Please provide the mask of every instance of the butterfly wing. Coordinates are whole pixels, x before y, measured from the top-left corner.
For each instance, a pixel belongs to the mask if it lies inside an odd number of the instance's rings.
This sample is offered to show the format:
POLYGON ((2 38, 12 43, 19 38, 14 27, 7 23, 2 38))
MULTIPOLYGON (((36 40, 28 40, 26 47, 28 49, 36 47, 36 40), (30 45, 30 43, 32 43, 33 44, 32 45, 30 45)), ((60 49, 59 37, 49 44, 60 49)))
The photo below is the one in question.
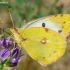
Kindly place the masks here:
MULTIPOLYGON (((25 49, 28 54, 34 59, 38 61, 40 64, 45 65, 51 64, 51 63, 56 61, 58 59, 64 54, 66 47, 66 42, 62 36, 61 36, 57 33, 50 29, 38 27, 34 27, 32 28, 25 28, 25 29, 21 31, 20 30, 18 35, 16 38, 16 34, 14 34, 14 36, 18 44, 25 49), (17 39, 18 36, 18 40, 20 35, 20 37, 21 42, 20 40, 20 43, 17 39)), ((14 33, 17 33, 15 30, 10 30, 14 33)))
POLYGON ((47 28, 51 29, 57 32, 65 38, 70 34, 70 15, 68 14, 58 14, 56 15, 55 15, 47 17, 42 18, 32 21, 28 23, 23 27, 21 28, 23 29, 29 27, 43 27, 43 26, 42 25, 44 22, 45 24, 44 28, 45 27, 46 28, 47 28))
POLYGON ((67 37, 70 33, 70 15, 68 14, 59 14, 61 15, 56 15, 49 18, 50 21, 54 22, 56 26, 60 27, 60 30, 57 31, 63 35, 61 36, 67 37))

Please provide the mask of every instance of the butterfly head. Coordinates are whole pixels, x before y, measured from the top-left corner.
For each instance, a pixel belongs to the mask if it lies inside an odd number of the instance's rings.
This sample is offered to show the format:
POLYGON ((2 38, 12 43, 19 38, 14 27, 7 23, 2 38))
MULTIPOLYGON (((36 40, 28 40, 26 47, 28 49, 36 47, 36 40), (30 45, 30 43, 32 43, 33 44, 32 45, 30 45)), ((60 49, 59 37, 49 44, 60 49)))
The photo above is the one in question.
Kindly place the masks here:
POLYGON ((21 29, 20 28, 16 29, 18 28, 10 28, 11 33, 12 32, 17 43, 20 43, 21 39, 20 35, 21 31, 21 29))

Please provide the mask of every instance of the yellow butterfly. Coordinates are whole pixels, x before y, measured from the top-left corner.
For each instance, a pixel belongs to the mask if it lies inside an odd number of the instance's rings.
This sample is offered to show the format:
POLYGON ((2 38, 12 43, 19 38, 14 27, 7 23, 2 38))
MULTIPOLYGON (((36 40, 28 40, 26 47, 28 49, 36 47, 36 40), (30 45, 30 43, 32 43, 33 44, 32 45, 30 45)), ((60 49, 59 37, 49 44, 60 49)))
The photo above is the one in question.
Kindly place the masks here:
POLYGON ((44 65, 51 64, 51 63, 56 61, 58 59, 64 54, 66 47, 66 42, 62 36, 61 36, 57 33, 50 29, 37 27, 33 27, 35 28, 27 28, 23 30, 19 29, 18 30, 12 29, 11 30, 13 33, 16 41, 20 46, 24 48, 29 55, 34 59, 38 61, 40 64, 44 65))

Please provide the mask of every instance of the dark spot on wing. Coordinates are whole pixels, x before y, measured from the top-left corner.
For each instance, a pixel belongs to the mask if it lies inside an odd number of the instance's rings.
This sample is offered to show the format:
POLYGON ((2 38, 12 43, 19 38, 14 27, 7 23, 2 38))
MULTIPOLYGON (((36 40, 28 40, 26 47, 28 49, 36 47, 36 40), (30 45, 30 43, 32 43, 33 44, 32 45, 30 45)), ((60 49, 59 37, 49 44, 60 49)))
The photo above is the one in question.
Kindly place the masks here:
POLYGON ((45 23, 42 23, 42 27, 45 27, 45 23))
POLYGON ((62 27, 63 29, 66 22, 63 22, 63 25, 62 27))
POLYGON ((67 22, 62 22, 65 24, 67 22))
POLYGON ((61 27, 64 28, 64 26, 61 27))
POLYGON ((49 29, 47 28, 45 28, 45 30, 47 33, 49 29))
POLYGON ((44 56, 43 59, 45 58, 44 56))
POLYGON ((56 51, 53 52, 56 53, 56 51))
POLYGON ((61 30, 57 31, 60 33, 63 31, 61 30))
POLYGON ((69 34, 66 38, 67 41, 70 36, 70 32, 69 34))
POLYGON ((26 38, 22 38, 22 41, 26 41, 27 39, 26 38))
POLYGON ((61 14, 61 18, 63 15, 64 14, 61 14))

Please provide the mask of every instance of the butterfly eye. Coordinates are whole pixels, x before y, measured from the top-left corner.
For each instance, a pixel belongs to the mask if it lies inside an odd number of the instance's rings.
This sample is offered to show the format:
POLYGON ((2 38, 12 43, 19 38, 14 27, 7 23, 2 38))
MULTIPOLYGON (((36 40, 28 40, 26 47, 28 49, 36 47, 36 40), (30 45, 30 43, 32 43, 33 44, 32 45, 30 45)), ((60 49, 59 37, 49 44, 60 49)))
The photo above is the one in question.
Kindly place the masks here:
POLYGON ((45 27, 45 23, 42 23, 42 27, 45 27))

